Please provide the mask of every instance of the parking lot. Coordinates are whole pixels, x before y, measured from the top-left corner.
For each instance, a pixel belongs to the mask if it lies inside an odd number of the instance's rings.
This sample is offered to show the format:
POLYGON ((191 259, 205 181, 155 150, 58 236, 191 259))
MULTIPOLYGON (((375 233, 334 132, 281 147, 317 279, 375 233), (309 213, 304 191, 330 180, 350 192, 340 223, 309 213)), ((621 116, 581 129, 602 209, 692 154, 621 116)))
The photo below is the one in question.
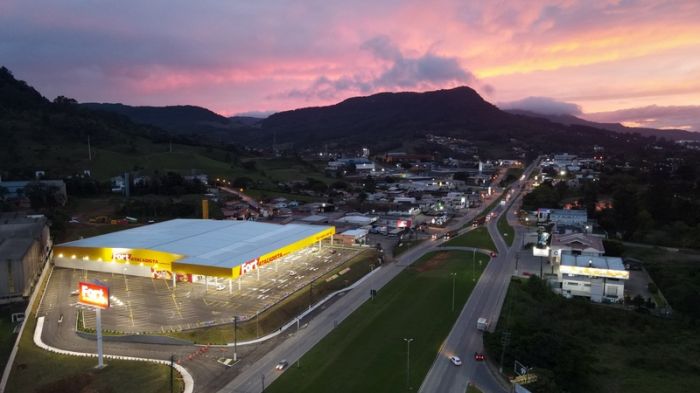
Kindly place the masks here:
MULTIPOLYGON (((325 247, 321 249, 310 247, 263 266, 258 272, 253 272, 232 281, 210 277, 208 283, 179 283, 173 288, 172 281, 124 275, 55 267, 39 312, 44 313, 55 308, 77 307, 77 297, 71 294, 77 287, 79 281, 96 280, 106 283, 110 288, 111 309, 102 312, 102 329, 130 333, 162 332, 192 328, 232 321, 235 315, 241 320, 254 318, 257 314, 311 283, 317 278, 359 253, 357 249, 325 247)), ((85 309, 82 315, 85 327, 95 328, 95 312, 85 309)))

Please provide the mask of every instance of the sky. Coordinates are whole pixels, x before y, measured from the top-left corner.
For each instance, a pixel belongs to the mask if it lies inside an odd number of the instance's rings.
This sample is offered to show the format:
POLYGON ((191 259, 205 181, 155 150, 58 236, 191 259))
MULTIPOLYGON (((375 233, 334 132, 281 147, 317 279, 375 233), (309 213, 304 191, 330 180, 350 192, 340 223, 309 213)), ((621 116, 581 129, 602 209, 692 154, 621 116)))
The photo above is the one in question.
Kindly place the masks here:
POLYGON ((543 112, 572 114, 598 121, 614 121, 629 125, 700 130, 700 1, 566 0, 491 1, 443 0, 295 0, 222 1, 136 0, 1 0, 0 5, 0 63, 51 99, 61 94, 85 102, 120 102, 133 105, 200 105, 223 115, 260 114, 303 107, 333 104, 349 97, 387 91, 425 91, 467 85, 474 88, 487 100, 502 107, 515 107, 543 112))

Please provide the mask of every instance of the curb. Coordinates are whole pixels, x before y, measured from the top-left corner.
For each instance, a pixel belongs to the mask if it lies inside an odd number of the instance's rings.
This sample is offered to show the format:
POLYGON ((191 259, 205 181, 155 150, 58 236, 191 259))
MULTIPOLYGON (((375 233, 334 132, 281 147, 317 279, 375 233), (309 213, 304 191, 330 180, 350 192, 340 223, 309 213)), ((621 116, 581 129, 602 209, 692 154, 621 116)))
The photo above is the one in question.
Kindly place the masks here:
MULTIPOLYGON (((64 355, 83 357, 97 357, 96 353, 89 353, 72 351, 59 349, 48 345, 43 342, 41 337, 42 335, 45 316, 37 318, 37 324, 33 338, 35 345, 47 351, 64 355)), ((194 381, 191 375, 185 368, 177 364, 173 364, 173 366, 182 376, 184 384, 184 393, 193 393, 194 389, 194 381)), ((142 358, 128 356, 110 355, 105 354, 104 357, 110 359, 147 362, 166 365, 170 366, 170 362, 165 360, 142 358)))

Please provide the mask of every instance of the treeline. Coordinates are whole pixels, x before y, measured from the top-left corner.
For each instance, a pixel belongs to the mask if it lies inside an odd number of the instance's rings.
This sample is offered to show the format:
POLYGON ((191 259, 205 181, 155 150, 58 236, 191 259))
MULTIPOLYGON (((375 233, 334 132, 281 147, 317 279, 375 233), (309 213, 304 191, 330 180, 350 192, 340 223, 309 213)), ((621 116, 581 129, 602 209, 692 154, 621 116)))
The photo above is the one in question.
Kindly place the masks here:
POLYGON ((669 162, 668 157, 659 157, 649 156, 635 164, 629 164, 623 168, 607 166, 601 173, 599 181, 587 181, 576 187, 570 187, 563 181, 556 184, 543 183, 523 198, 523 209, 531 211, 540 208, 561 208, 565 200, 571 202, 588 211, 589 218, 595 219, 610 237, 630 241, 680 247, 697 248, 700 244, 700 177, 699 160, 689 152, 675 150, 670 156, 677 155, 669 162))
MULTIPOLYGON (((596 305, 585 299, 566 299, 552 292, 543 281, 536 276, 531 276, 528 281, 512 283, 495 333, 485 334, 485 346, 491 358, 498 361, 502 352, 504 370, 512 370, 516 360, 527 367, 533 367, 532 372, 538 376, 537 382, 525 386, 534 393, 587 392, 608 388, 608 383, 613 379, 622 392, 632 376, 649 375, 647 382, 656 381, 658 375, 673 375, 686 381, 695 377, 699 366, 697 327, 682 321, 666 320, 635 312, 596 305), (502 338, 505 331, 509 334, 508 346, 503 351, 502 338)), ((657 391, 653 385, 643 391, 657 391)))

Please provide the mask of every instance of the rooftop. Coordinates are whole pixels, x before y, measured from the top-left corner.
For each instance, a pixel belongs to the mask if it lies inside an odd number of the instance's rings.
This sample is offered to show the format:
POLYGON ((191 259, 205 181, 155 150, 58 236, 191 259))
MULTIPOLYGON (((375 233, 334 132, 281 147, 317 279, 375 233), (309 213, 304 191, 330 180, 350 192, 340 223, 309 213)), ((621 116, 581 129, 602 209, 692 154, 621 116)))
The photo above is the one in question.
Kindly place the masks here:
POLYGON ((281 225, 248 221, 185 219, 177 219, 61 244, 68 247, 113 248, 144 249, 183 255, 177 262, 190 264, 231 268, 331 228, 327 226, 296 224, 281 225))
POLYGON ((556 234, 556 233, 552 236, 551 246, 566 246, 578 249, 592 248, 597 250, 604 251, 603 240, 597 236, 593 236, 582 233, 556 234))
POLYGON ((567 253, 563 253, 561 257, 561 266, 568 266, 584 268, 589 268, 609 270, 625 271, 624 265, 622 259, 618 257, 595 256, 575 255, 567 253))

